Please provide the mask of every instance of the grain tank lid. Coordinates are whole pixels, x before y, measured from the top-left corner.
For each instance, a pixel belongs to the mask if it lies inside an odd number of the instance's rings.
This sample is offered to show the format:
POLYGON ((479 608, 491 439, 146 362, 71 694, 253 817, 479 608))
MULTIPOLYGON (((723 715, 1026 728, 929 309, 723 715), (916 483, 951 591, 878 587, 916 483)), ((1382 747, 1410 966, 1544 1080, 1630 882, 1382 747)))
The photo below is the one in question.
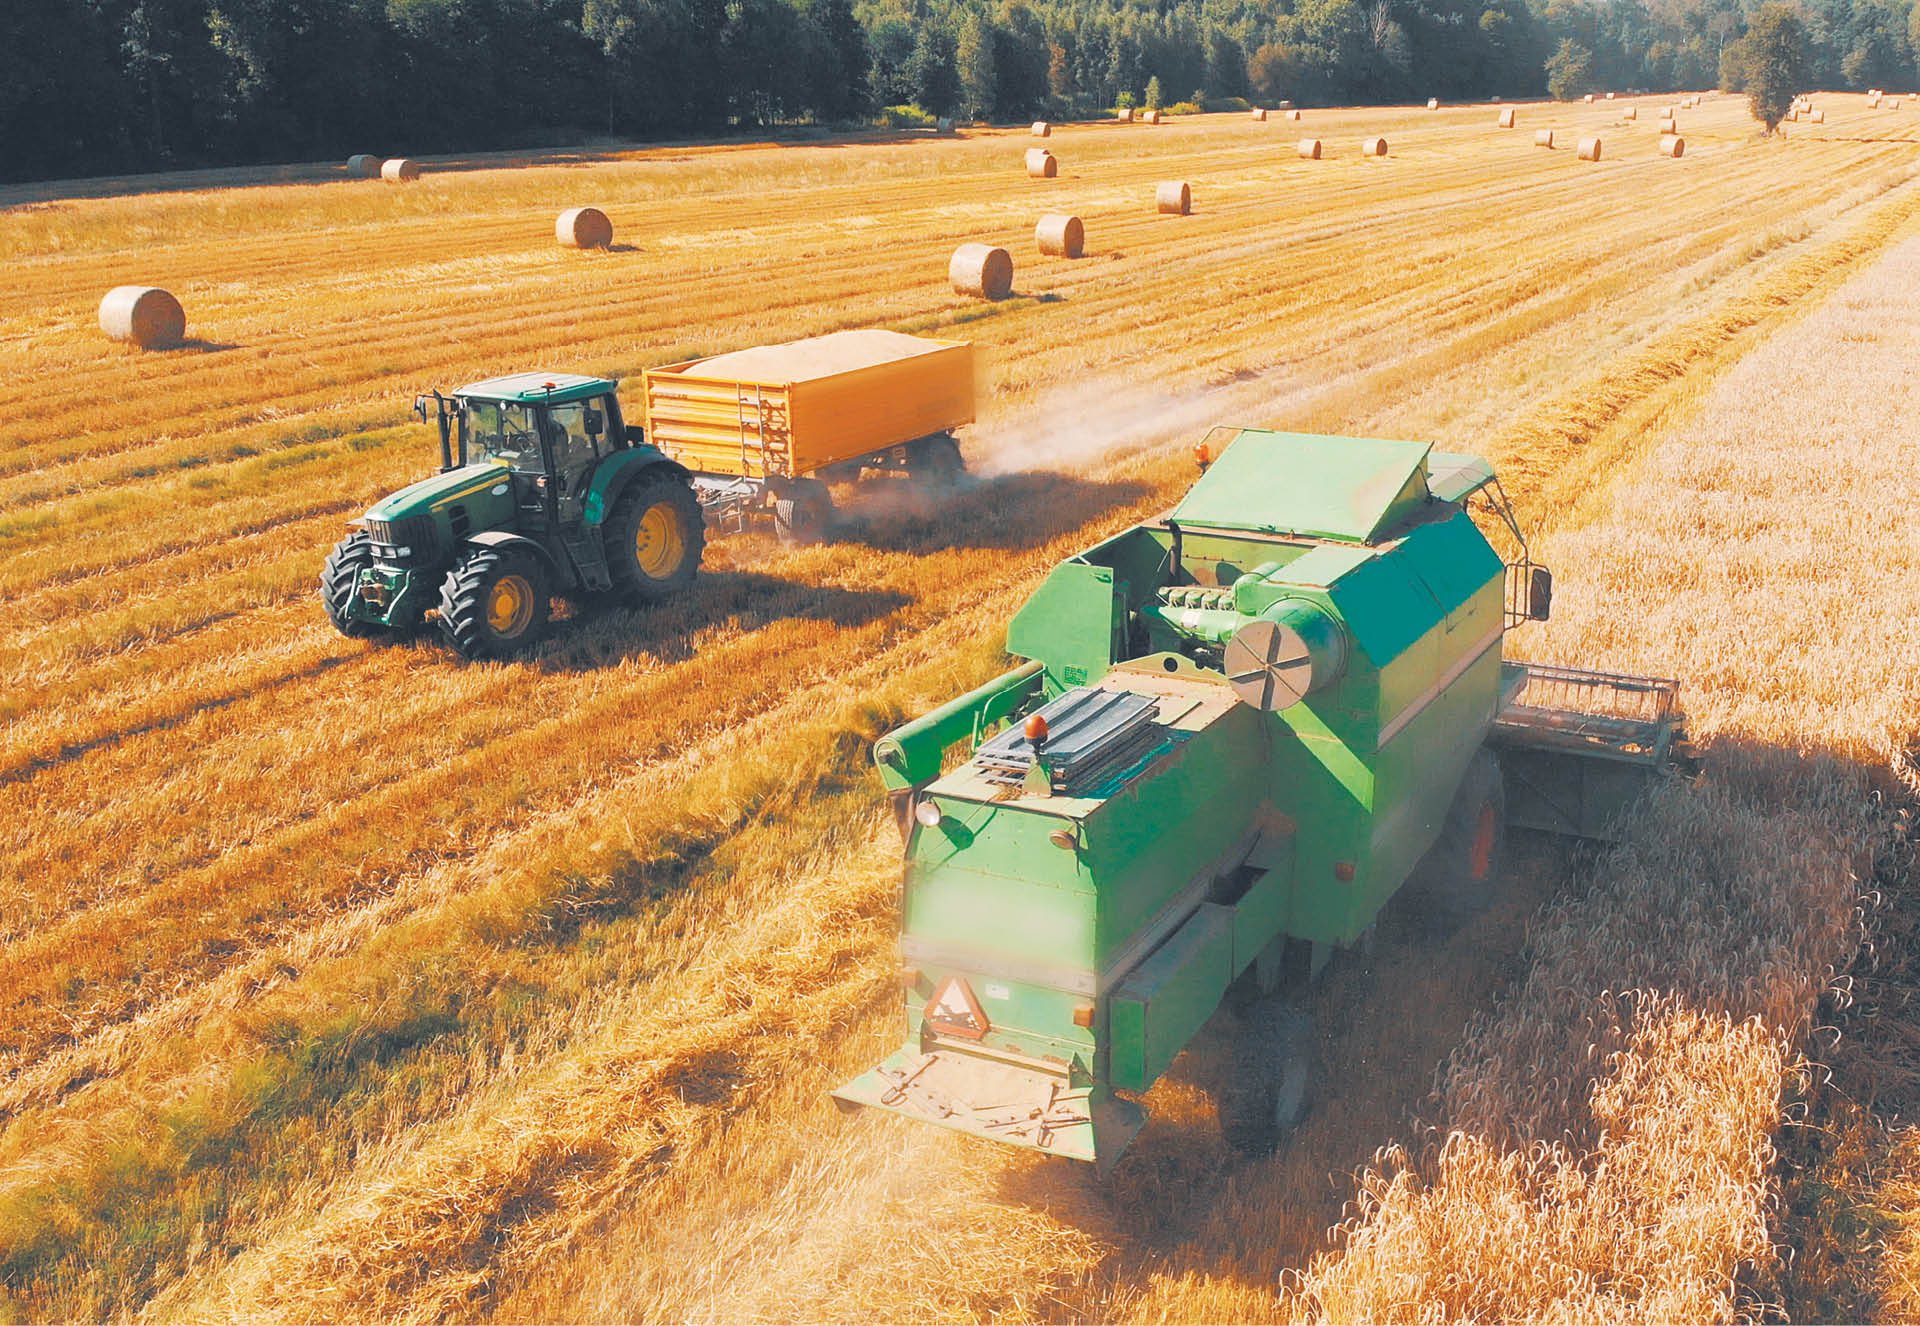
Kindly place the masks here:
POLYGON ((1496 476, 1490 464, 1479 456, 1432 451, 1428 456, 1428 490, 1437 501, 1457 504, 1493 482, 1496 476))
POLYGON ((688 364, 683 371, 702 377, 773 384, 785 384, 815 380, 946 350, 965 343, 924 338, 881 329, 855 329, 822 336, 730 352, 688 364))
POLYGON ((1238 430, 1170 517, 1179 526, 1299 535, 1371 544, 1414 514, 1430 500, 1427 478, 1428 444, 1382 439, 1337 437, 1258 430, 1238 430))

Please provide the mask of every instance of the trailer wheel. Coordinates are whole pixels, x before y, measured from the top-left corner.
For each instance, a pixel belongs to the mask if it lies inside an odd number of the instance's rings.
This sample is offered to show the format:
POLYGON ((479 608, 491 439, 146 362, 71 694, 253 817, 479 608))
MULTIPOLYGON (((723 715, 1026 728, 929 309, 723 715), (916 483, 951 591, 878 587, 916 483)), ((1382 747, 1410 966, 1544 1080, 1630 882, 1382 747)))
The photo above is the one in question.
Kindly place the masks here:
POLYGON ((350 638, 363 639, 379 636, 387 629, 380 624, 352 616, 352 605, 357 593, 360 572, 372 565, 374 560, 369 534, 362 529, 349 534, 334 547, 327 557, 320 583, 321 598, 330 621, 341 634, 350 638))
POLYGON ((1231 1148, 1248 1155, 1270 1154, 1304 1121, 1311 1108, 1317 1073, 1317 1050, 1312 1017, 1303 1007, 1283 998, 1269 998, 1258 1001, 1239 1014, 1235 1071, 1217 1096, 1216 1105, 1223 1139, 1231 1148))
POLYGON ((610 574, 616 588, 630 598, 643 603, 656 601, 687 589, 695 578, 704 550, 705 524, 697 499, 688 484, 665 470, 639 477, 622 493, 605 525, 605 547, 610 574))
POLYGON ((1507 830, 1504 784, 1496 757, 1484 748, 1474 755, 1456 792, 1440 836, 1409 878, 1406 891, 1409 903, 1437 936, 1447 937, 1492 906, 1504 864, 1507 830))
POLYGON ((817 480, 803 479, 793 482, 788 496, 777 499, 774 510, 775 531, 781 542, 790 547, 820 542, 826 535, 835 509, 826 485, 817 480))
POLYGON ((938 434, 920 439, 910 446, 908 458, 909 476, 913 481, 930 490, 943 491, 955 487, 965 475, 965 464, 957 442, 950 434, 938 434))
POLYGON ((534 555, 510 549, 478 548, 453 568, 443 582, 439 611, 439 628, 447 643, 466 659, 501 658, 529 649, 544 635, 549 622, 551 587, 547 569, 534 555))

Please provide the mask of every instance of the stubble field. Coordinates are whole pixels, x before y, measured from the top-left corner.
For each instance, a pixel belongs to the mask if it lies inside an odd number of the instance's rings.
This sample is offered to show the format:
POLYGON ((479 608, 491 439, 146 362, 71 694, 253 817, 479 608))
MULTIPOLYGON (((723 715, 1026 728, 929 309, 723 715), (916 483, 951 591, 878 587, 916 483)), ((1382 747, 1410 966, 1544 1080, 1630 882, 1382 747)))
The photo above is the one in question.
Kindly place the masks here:
POLYGON ((1670 161, 1613 107, 1524 107, 1510 132, 1485 108, 1311 112, 1302 124, 1229 117, 1057 129, 1060 180, 1022 177, 1023 133, 452 162, 408 188, 305 172, 238 172, 151 191, 15 190, 0 195, 0 719, 0 1311, 28 1317, 542 1318, 1528 1316, 1660 1318, 1751 1313, 1782 1288, 1779 1134, 1809 1018, 1871 924, 1855 906, 1892 850, 1916 712, 1912 599, 1920 558, 1895 492, 1913 473, 1910 451, 1920 115, 1833 96, 1826 125, 1764 143, 1736 98, 1682 116, 1688 154, 1670 161), (1622 852, 1595 860, 1532 844, 1506 907, 1444 948, 1396 931, 1334 974, 1319 1009, 1329 1091, 1305 1133, 1270 1163, 1235 1163, 1214 1142, 1206 1097, 1176 1079, 1155 1090, 1158 1123, 1111 1183, 886 1119, 840 1120, 821 1093, 892 1046, 894 859, 864 749, 884 726, 998 670, 997 628, 1056 559, 1171 502, 1192 476, 1184 445, 1216 421, 1424 439, 1488 455, 1561 577, 1561 620, 1515 646, 1540 658, 1681 675, 1708 774, 1658 803, 1622 852), (792 551, 757 533, 716 541, 696 592, 668 608, 567 623, 528 661, 465 667, 429 639, 381 648, 336 637, 312 595, 320 561, 349 516, 431 465, 428 431, 405 418, 414 393, 527 366, 618 375, 697 354, 868 324, 977 340, 990 368, 981 422, 963 439, 980 480, 932 517, 853 490, 839 541, 792 551), (187 304, 192 347, 146 356, 105 342, 91 322, 101 292, 123 282, 166 285, 187 304), (1016 255, 1015 298, 985 306, 947 291, 945 257, 963 240, 1004 242, 1016 255), (615 252, 558 251, 552 215, 588 202, 614 217, 615 252), (1049 210, 1083 217, 1091 254, 1073 263, 1033 255, 1031 224, 1049 210), (1604 134, 1601 163, 1529 145, 1546 125, 1604 134), (1193 184, 1193 217, 1153 214, 1160 179, 1193 184), (1358 138, 1379 131, 1392 155, 1362 161, 1358 138))

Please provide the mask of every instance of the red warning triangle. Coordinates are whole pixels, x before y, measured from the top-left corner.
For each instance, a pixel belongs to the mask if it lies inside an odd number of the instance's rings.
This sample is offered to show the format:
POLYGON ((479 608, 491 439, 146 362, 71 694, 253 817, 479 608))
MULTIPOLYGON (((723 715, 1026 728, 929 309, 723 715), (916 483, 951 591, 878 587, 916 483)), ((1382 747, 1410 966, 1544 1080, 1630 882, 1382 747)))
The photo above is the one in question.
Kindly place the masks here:
POLYGON ((970 1039, 980 1039, 986 1034, 989 1024, 984 1012, 967 983, 959 975, 951 975, 943 981, 925 1007, 924 1014, 928 1026, 935 1032, 970 1039))

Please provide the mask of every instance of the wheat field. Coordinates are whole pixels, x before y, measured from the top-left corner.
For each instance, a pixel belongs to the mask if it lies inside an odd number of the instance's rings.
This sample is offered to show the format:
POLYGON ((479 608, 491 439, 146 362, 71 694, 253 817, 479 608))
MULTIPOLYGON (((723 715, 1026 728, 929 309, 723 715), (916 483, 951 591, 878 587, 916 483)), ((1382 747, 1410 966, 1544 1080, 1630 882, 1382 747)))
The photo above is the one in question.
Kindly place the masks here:
POLYGON ((1901 483, 1897 356, 1911 355, 1920 117, 1834 96, 1827 125, 1762 142, 1737 99, 1712 98, 1685 119, 1681 161, 1609 106, 1523 106, 1511 131, 1486 107, 1308 112, 1328 159, 1300 161, 1288 125, 1224 117, 1055 129, 1060 179, 1024 179, 1020 133, 442 161, 412 187, 351 180, 326 167, 0 193, 0 597, 0 873, 0 1317, 653 1319, 1752 1315, 1775 1261, 1772 1150, 1815 999, 1857 939, 1854 895, 1889 831, 1870 809, 1913 737, 1911 613, 1863 577, 1900 533, 1772 454, 1757 485, 1743 463, 1829 395, 1863 411, 1791 441, 1832 454, 1826 473, 1901 483), (1392 928, 1321 995, 1329 1097, 1283 1156, 1248 1167, 1221 1152, 1205 1095, 1178 1074, 1155 1091, 1155 1125, 1111 1183, 888 1120, 838 1118, 821 1093, 891 1047, 895 862, 864 749, 878 731, 999 669, 997 630, 1053 561, 1170 503, 1192 478, 1185 445, 1218 421, 1423 439, 1488 455, 1561 576, 1561 619, 1518 647, 1541 658, 1678 674, 1712 756, 1704 782, 1649 809, 1643 834, 1596 863, 1542 845, 1522 857, 1511 904, 1443 949, 1392 928), (669 607, 569 621, 529 660, 465 667, 429 640, 375 648, 335 636, 313 596, 321 558, 352 514, 434 463, 413 394, 523 367, 617 375, 698 354, 867 324, 976 340, 990 365, 981 420, 962 439, 979 481, 933 515, 854 489, 835 543, 788 550, 758 532, 715 541, 696 592, 669 607), (187 305, 190 346, 146 355, 104 341, 92 320, 101 293, 130 283, 165 285, 187 305), (1015 297, 981 305, 946 289, 946 256, 972 239, 1016 254, 1015 297), (1816 592, 1849 604, 1848 630, 1793 667, 1754 644, 1799 642, 1816 592), (557 250, 552 215, 589 202, 614 218, 614 252, 557 250), (1086 220, 1087 259, 1039 259, 1031 225, 1052 210, 1086 220), (1605 135, 1601 163, 1530 146, 1545 126, 1605 135), (1701 1188, 1675 1191, 1672 1121, 1707 1117, 1685 1160, 1701 1188), (1192 183, 1194 216, 1154 214, 1161 179, 1192 183), (1594 1060, 1562 1065, 1568 1026, 1591 1026, 1594 1060), (1742 906, 1745 947, 1714 947, 1742 906))

